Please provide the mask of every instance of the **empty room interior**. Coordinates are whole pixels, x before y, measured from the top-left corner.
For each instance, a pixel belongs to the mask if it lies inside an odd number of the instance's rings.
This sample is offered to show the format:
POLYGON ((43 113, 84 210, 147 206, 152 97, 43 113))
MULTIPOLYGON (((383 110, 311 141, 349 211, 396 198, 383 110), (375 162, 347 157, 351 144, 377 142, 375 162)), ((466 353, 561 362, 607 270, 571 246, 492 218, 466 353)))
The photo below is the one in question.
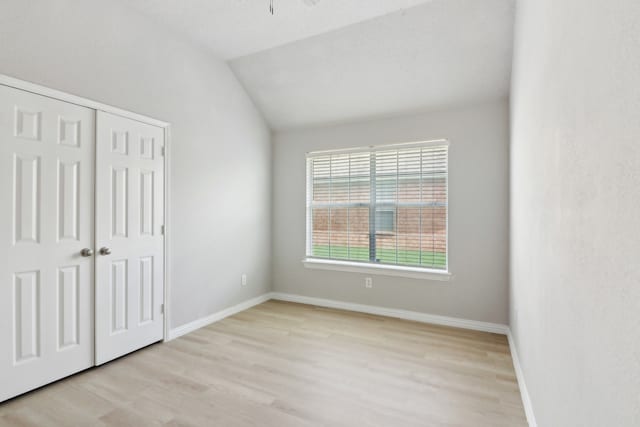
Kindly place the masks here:
POLYGON ((271 426, 640 427, 640 1, 631 0, 0 0, 0 426, 271 426))

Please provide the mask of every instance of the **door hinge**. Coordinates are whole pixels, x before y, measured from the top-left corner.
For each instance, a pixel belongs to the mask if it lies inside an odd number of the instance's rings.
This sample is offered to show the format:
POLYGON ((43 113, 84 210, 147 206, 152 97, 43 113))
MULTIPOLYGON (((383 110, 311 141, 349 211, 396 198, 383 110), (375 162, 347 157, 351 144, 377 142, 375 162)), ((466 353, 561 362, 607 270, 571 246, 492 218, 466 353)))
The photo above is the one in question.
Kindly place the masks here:
POLYGON ((161 225, 161 230, 160 230, 162 235, 166 234, 165 233, 165 226, 163 225, 161 225))
POLYGON ((161 156, 165 156, 165 148, 163 145, 161 148, 161 156))
POLYGON ((163 314, 164 314, 165 308, 164 309, 165 305, 163 304, 161 304, 160 309, 160 313, 163 314))

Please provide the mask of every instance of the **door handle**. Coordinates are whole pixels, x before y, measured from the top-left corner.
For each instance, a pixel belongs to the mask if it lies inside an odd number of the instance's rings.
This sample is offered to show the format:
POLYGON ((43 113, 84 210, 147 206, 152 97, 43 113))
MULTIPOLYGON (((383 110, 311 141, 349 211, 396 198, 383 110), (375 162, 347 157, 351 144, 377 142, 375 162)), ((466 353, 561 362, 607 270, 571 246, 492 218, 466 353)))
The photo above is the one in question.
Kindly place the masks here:
POLYGON ((93 250, 88 248, 83 248, 80 253, 82 257, 90 257, 94 255, 94 251, 93 250))
POLYGON ((112 254, 111 253, 111 249, 107 247, 102 247, 99 251, 100 254, 104 256, 112 254))

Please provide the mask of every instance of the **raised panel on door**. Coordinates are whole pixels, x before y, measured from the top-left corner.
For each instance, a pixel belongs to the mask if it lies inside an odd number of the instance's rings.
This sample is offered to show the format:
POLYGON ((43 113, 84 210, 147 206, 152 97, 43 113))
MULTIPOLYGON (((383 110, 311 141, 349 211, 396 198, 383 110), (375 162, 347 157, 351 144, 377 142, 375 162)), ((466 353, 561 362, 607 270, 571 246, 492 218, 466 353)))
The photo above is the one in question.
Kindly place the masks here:
POLYGON ((14 198, 14 223, 13 227, 14 235, 14 240, 16 244, 32 243, 39 243, 40 211, 40 201, 41 197, 40 188, 40 178, 41 174, 40 159, 40 155, 22 155, 14 152, 14 172, 13 176, 14 198))
POLYGON ((111 308, 110 312, 111 318, 110 327, 110 335, 114 335, 128 330, 128 305, 129 301, 128 282, 128 259, 111 261, 109 299, 108 303, 111 308))
POLYGON ((0 401, 89 367, 93 364, 94 333, 93 310, 93 259, 80 256, 81 249, 94 247, 94 205, 93 190, 95 143, 95 111, 39 95, 0 85, 0 218, 0 344, 0 401))
POLYGON ((79 330, 83 327, 80 323, 80 296, 81 294, 79 278, 79 267, 77 266, 63 267, 59 268, 58 273, 57 293, 58 303, 58 350, 74 347, 80 343, 79 330))
POLYGON ((40 282, 39 271, 32 271, 14 274, 13 305, 14 319, 14 349, 15 353, 13 362, 17 365, 23 363, 40 356, 41 335, 40 326, 40 282))
POLYGON ((164 202, 163 198, 164 182, 164 160, 162 154, 164 142, 164 129, 108 113, 98 112, 97 128, 96 205, 96 248, 108 248, 108 253, 96 253, 96 363, 100 364, 163 339, 164 319, 162 308, 164 301, 164 238, 162 233, 164 202))
POLYGON ((58 160, 58 176, 59 180, 58 185, 58 240, 62 241, 66 240, 75 241, 79 238, 79 224, 80 174, 80 162, 76 160, 68 161, 58 160))

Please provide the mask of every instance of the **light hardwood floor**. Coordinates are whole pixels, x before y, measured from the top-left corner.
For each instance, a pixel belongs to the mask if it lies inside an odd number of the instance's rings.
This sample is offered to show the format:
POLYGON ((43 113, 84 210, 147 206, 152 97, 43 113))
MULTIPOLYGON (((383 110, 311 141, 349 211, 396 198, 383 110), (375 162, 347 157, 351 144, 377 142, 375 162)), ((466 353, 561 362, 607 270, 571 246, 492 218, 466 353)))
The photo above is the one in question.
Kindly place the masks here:
POLYGON ((499 335, 458 329, 292 303, 270 301, 170 342, 152 346, 103 366, 77 375, 0 405, 0 426, 142 426, 153 425, 176 426, 460 426, 527 426, 506 337, 499 335))

